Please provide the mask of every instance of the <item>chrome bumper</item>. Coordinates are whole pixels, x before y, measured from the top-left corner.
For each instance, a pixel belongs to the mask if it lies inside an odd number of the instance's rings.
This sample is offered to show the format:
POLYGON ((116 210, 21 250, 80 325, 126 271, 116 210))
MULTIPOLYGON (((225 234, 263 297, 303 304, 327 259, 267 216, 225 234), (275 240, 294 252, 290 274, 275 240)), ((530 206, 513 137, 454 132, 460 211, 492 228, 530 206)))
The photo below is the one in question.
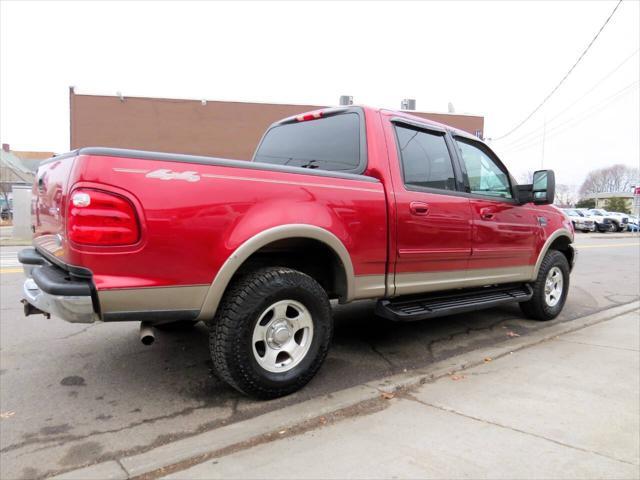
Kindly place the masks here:
POLYGON ((101 320, 95 312, 91 295, 74 295, 60 294, 60 289, 64 290, 64 283, 60 283, 60 276, 64 278, 67 274, 57 267, 44 263, 39 265, 23 263, 23 269, 27 278, 23 286, 23 303, 25 303, 25 315, 37 313, 43 313, 55 316, 72 323, 93 323, 101 320))
POLYGON ((23 291, 24 300, 37 309, 72 323, 92 323, 99 320, 98 316, 94 313, 91 297, 83 296, 65 296, 53 295, 43 292, 31 277, 24 282, 23 291))

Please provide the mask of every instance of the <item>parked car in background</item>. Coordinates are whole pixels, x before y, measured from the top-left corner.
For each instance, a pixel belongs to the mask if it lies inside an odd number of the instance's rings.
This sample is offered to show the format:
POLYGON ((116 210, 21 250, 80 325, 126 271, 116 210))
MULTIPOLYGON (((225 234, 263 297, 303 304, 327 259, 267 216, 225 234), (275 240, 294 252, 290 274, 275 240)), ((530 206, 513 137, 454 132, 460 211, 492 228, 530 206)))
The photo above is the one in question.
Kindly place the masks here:
POLYGON ((620 220, 619 231, 624 231, 628 229, 629 217, 629 215, 624 213, 616 212, 607 212, 609 215, 614 217, 615 218, 620 220))
POLYGON ((568 216, 572 223, 575 231, 592 232, 596 230, 596 225, 594 220, 582 212, 575 209, 566 208, 561 210, 568 216))
POLYGON ((591 209, 590 213, 604 217, 610 218, 613 224, 611 231, 616 232, 625 231, 628 221, 628 217, 624 214, 619 213, 615 212, 609 212, 605 210, 601 209, 591 209))
POLYGON ((586 217, 591 219, 595 222, 596 232, 607 232, 614 231, 615 227, 614 221, 611 217, 597 214, 592 212, 588 209, 582 208, 576 208, 575 211, 582 213, 586 217))

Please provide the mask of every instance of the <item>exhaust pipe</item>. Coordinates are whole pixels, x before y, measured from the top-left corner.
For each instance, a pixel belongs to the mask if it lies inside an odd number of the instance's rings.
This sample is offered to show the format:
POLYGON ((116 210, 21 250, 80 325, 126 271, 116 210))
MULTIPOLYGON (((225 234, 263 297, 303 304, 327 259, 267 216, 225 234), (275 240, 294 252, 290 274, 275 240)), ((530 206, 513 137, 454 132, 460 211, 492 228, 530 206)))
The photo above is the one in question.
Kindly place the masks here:
POLYGON ((143 344, 148 346, 153 344, 155 340, 155 329, 151 323, 147 322, 141 322, 140 327, 140 340, 143 344))

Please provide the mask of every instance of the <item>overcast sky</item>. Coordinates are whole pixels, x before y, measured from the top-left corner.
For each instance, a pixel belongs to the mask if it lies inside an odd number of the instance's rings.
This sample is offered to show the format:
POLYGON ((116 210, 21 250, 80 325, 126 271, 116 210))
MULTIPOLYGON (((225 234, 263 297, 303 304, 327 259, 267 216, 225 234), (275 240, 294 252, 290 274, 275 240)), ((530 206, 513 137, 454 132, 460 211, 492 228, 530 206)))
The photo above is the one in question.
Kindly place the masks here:
MULTIPOLYGON (((445 112, 450 101, 457 112, 485 115, 485 136, 497 139, 522 120, 560 80, 593 37, 615 5, 616 1, 520 2, 256 2, 34 2, 2 1, 0 8, 0 139, 14 149, 64 151, 69 149, 68 86, 74 85, 78 93, 142 96, 316 104, 336 104, 341 93, 354 96, 355 103, 397 109, 402 98, 416 98, 419 111, 445 112)), ((544 136, 544 167, 555 169, 560 183, 579 184, 589 170, 619 162, 638 167, 640 155, 640 101, 639 92, 640 2, 625 0, 579 66, 542 110, 514 134, 490 143, 516 176, 542 165, 544 136), (546 135, 542 135, 546 117, 546 135)))

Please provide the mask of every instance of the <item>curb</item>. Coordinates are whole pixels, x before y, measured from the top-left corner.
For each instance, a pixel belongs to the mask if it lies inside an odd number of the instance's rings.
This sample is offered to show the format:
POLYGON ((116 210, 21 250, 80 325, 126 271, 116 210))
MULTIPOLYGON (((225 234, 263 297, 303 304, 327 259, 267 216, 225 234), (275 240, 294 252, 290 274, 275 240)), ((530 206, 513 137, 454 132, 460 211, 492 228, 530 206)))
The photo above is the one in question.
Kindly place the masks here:
POLYGON ((246 420, 231 424, 217 429, 163 445, 143 453, 104 462, 54 476, 55 480, 94 480, 102 479, 125 480, 146 475, 154 477, 164 469, 190 460, 199 463, 197 459, 210 453, 250 443, 252 439, 271 434, 278 439, 278 433, 322 416, 379 398, 381 394, 430 382, 462 370, 483 364, 487 357, 496 359, 554 338, 610 319, 640 309, 640 301, 634 301, 564 323, 560 323, 531 333, 526 336, 508 339, 498 346, 480 349, 441 361, 422 368, 342 390, 246 420))

